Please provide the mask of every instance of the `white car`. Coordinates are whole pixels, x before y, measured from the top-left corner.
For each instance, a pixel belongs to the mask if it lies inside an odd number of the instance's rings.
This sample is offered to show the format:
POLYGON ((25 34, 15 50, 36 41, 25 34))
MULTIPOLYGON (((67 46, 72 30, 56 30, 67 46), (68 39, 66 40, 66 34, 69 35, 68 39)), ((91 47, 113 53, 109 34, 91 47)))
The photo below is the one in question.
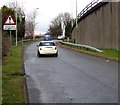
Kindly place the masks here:
POLYGON ((57 47, 54 41, 40 41, 39 45, 37 45, 37 56, 39 57, 43 55, 54 55, 56 58, 58 56, 58 52, 57 47))
POLYGON ((65 38, 61 35, 56 38, 59 40, 63 40, 65 38))

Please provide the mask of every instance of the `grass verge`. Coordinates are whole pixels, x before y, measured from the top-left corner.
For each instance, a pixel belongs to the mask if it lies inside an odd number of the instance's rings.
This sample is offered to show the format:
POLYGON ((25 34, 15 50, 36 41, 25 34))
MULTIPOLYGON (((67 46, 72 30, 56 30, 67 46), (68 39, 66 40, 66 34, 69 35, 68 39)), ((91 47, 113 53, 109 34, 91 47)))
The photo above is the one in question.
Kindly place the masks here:
POLYGON ((2 102, 3 104, 8 103, 12 104, 13 103, 25 103, 24 90, 24 78, 23 76, 24 72, 22 66, 23 68, 22 64, 23 66, 22 53, 22 46, 18 45, 19 46, 13 46, 10 48, 10 52, 9 53, 5 59, 2 67, 2 102))
POLYGON ((104 51, 103 52, 103 53, 96 52, 92 50, 88 49, 82 49, 79 47, 69 45, 63 44, 59 42, 58 44, 63 47, 75 50, 75 51, 79 51, 80 52, 85 53, 96 56, 103 57, 107 59, 116 60, 116 61, 120 60, 120 51, 118 51, 114 49, 99 49, 104 51))

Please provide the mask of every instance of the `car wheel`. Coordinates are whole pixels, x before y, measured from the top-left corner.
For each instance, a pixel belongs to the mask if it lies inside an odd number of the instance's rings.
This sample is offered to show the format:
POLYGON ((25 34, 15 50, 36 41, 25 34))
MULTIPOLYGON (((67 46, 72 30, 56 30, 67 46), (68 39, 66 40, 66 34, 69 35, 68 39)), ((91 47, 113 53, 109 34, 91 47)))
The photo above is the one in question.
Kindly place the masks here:
POLYGON ((55 57, 58 57, 58 53, 57 54, 56 52, 55 57))
POLYGON ((37 55, 39 58, 41 56, 38 50, 37 55))

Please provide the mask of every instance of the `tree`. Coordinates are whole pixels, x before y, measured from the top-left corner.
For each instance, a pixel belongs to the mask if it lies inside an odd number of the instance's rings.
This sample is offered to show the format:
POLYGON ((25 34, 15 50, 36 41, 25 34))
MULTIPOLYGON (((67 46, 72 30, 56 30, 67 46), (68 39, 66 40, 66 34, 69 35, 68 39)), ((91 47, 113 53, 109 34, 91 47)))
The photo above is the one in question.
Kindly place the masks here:
MULTIPOLYGON (((19 40, 20 37, 21 38, 23 38, 25 34, 25 15, 24 10, 20 7, 18 5, 17 10, 17 24, 18 36, 17 34, 19 40)), ((16 9, 14 5, 9 5, 12 6, 8 8, 7 6, 3 6, 2 9, 2 27, 4 23, 5 21, 5 20, 8 16, 10 13, 12 15, 15 21, 16 21, 16 15, 15 17, 16 11, 16 9)), ((12 36, 15 37, 15 31, 12 31, 12 36)))
MULTIPOLYGON (((11 14, 14 19, 15 19, 15 10, 11 8, 8 8, 8 7, 4 5, 1 9, 2 11, 2 26, 3 26, 5 21, 9 14, 11 14)), ((3 28, 2 27, 2 29, 3 29, 3 28)))
POLYGON ((37 16, 37 14, 36 10, 33 10, 33 12, 27 15, 26 20, 26 26, 25 24, 26 30, 26 35, 32 35, 33 37, 35 29, 37 22, 36 24, 35 20, 37 16))
POLYGON ((57 35, 62 34, 62 22, 63 22, 66 28, 64 29, 66 30, 65 33, 66 37, 71 35, 72 28, 71 23, 71 22, 73 19, 71 17, 69 13, 66 12, 64 13, 59 14, 56 18, 52 20, 50 25, 49 26, 48 31, 52 36, 57 37, 57 35))
POLYGON ((61 24, 54 24, 54 23, 50 25, 48 31, 53 37, 57 37, 55 36, 58 35, 62 34, 61 24))
MULTIPOLYGON (((4 5, 1 9, 0 11, 2 11, 2 30, 1 28, 2 32, 2 36, 1 34, 2 38, 2 58, 4 58, 7 54, 9 50, 10 46, 10 40, 9 35, 9 31, 5 31, 3 30, 3 26, 5 21, 8 16, 8 14, 12 14, 13 17, 15 17, 15 13, 14 9, 10 8, 8 8, 8 7, 4 5)), ((12 35, 16 34, 12 32, 12 35)))
MULTIPOLYGON (((17 35, 19 39, 23 38, 25 35, 25 15, 24 10, 23 6, 24 8, 23 4, 21 5, 17 3, 17 27, 18 35, 17 35)), ((14 2, 10 2, 12 3, 9 3, 9 7, 13 9, 13 11, 14 9, 16 14, 16 6, 14 2)))
POLYGON ((19 38, 23 38, 25 35, 25 14, 21 7, 18 7, 17 13, 19 17, 19 21, 17 25, 18 32, 18 36, 19 38))
MULTIPOLYGON (((12 15, 12 16, 16 22, 15 14, 16 14, 15 8, 11 7, 8 7, 4 5, 0 10, 1 12, 2 10, 2 57, 6 56, 8 51, 9 51, 9 49, 11 46, 11 44, 9 36, 9 29, 8 31, 4 31, 3 28, 4 23, 9 14, 12 15)), ((23 13, 23 10, 19 10, 21 11, 17 12, 18 16, 17 20, 18 26, 17 24, 18 34, 18 38, 22 38, 24 36, 25 28, 24 26, 25 22, 25 18, 22 18, 22 20, 20 20, 20 17, 23 15, 19 13, 23 13)), ((14 43, 14 40, 16 35, 15 31, 11 31, 12 33, 12 40, 14 43)))

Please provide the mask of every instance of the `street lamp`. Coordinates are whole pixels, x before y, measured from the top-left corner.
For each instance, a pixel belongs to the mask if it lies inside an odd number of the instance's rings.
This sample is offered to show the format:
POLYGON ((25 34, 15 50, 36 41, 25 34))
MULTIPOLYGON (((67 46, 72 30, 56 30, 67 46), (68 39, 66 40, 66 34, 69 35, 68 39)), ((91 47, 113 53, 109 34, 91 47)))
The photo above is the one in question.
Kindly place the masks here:
POLYGON ((78 30, 77 18, 77 0, 76 1, 76 29, 78 30))

